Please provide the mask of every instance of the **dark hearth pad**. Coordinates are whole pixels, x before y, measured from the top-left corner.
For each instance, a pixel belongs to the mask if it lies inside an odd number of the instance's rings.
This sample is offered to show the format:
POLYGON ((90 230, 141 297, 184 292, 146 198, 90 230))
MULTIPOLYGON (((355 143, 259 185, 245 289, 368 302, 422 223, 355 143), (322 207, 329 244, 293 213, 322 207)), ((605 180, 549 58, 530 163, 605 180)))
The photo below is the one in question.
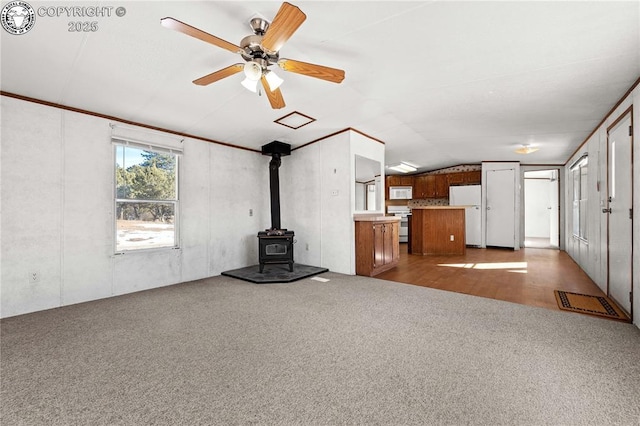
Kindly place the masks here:
POLYGON ((227 276, 259 284, 270 283, 288 283, 329 271, 327 268, 321 268, 302 264, 294 263, 294 272, 289 272, 288 264, 266 264, 263 273, 259 273, 259 265, 255 265, 243 268, 221 272, 221 275, 227 276))

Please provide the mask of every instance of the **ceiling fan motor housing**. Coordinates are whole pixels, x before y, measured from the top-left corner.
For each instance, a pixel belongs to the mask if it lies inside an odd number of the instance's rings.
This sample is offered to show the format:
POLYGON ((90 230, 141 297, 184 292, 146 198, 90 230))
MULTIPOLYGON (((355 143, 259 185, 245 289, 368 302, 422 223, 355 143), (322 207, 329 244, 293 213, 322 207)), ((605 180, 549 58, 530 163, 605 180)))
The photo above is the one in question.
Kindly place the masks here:
POLYGON ((260 17, 255 17, 250 20, 249 26, 256 35, 261 35, 261 36, 265 34, 269 26, 269 22, 266 20, 260 17))
POLYGON ((263 67, 265 70, 267 66, 277 63, 279 56, 278 52, 272 53, 265 52, 261 45, 264 34, 269 27, 269 22, 261 18, 256 17, 250 20, 250 26, 255 34, 244 37, 241 41, 240 46, 243 50, 242 57, 247 61, 251 61, 255 59, 263 59, 267 62, 263 67))

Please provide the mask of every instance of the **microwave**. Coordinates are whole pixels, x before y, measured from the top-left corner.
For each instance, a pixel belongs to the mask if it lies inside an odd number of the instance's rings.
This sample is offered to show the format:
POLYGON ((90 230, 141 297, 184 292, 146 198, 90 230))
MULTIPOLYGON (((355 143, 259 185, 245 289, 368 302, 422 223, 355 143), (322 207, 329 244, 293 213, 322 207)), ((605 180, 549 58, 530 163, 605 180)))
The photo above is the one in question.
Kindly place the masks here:
POLYGON ((389 189, 389 199, 395 200, 398 199, 412 199, 412 186, 390 186, 389 189))

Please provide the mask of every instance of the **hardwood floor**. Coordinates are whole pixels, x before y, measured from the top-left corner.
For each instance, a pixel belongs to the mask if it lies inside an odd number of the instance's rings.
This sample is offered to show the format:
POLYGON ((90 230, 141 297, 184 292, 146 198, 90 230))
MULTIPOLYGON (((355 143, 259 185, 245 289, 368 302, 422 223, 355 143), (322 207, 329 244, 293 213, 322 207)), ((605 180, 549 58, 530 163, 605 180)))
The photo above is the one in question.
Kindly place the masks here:
POLYGON ((424 256, 407 254, 407 244, 401 244, 399 266, 378 275, 375 278, 445 290, 551 309, 559 310, 554 294, 554 289, 599 296, 606 296, 599 288, 575 262, 564 251, 549 249, 527 248, 516 251, 509 249, 490 249, 468 248, 464 256, 424 256))

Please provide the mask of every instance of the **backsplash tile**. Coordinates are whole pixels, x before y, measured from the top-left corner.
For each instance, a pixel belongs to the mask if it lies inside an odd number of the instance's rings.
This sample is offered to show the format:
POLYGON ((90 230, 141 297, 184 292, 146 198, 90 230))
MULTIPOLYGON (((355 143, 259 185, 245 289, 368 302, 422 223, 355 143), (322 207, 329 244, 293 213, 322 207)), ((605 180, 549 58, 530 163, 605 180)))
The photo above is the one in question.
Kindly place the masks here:
POLYGON ((449 205, 449 198, 428 198, 426 199, 416 199, 408 201, 408 206, 409 208, 425 206, 445 206, 449 205))

